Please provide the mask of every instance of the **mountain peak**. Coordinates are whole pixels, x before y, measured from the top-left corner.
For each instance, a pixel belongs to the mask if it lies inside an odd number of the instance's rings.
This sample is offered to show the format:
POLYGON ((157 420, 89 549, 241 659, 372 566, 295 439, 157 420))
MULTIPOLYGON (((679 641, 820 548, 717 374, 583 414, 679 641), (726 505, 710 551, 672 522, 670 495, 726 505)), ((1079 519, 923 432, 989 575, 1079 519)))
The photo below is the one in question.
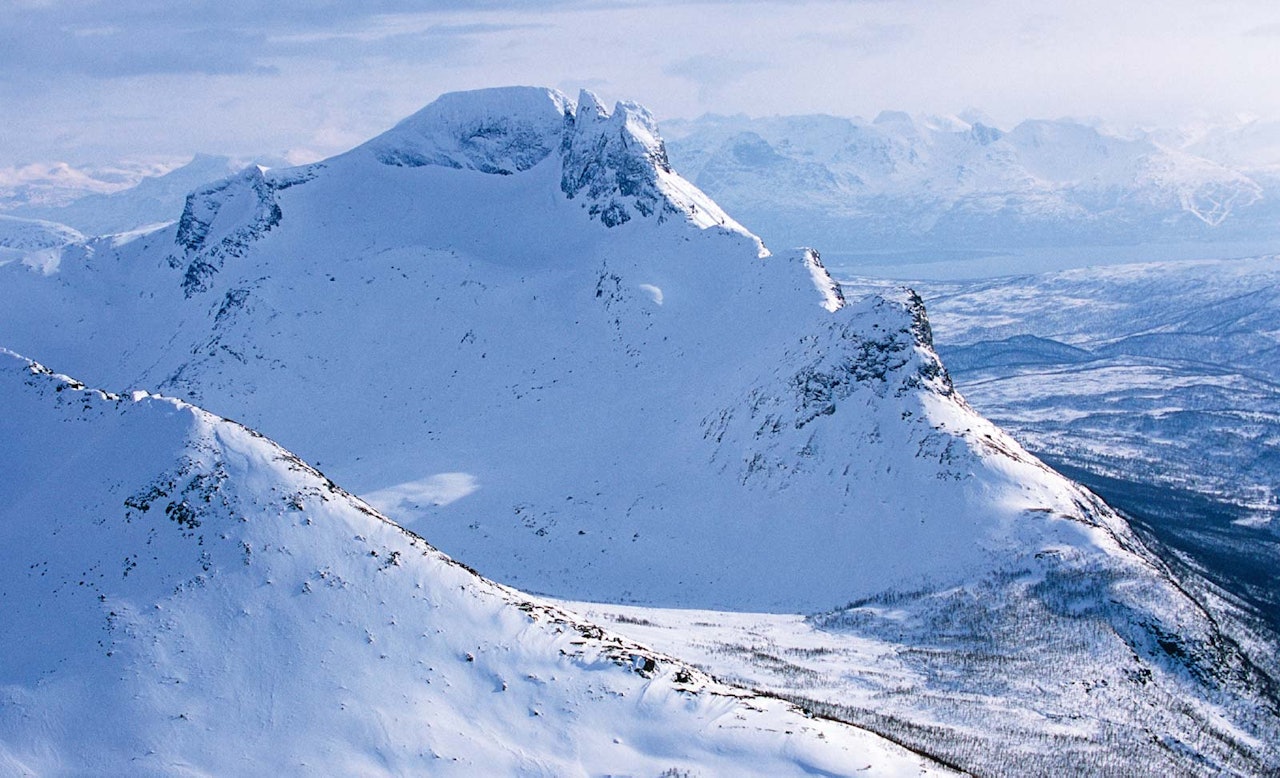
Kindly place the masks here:
POLYGON ((503 87, 445 94, 363 146, 384 164, 406 167, 435 165, 505 175, 526 170, 539 163, 558 147, 565 130, 566 118, 572 118, 573 105, 566 96, 555 90, 531 87, 503 87))
POLYGON ((504 87, 446 94, 351 153, 370 154, 381 164, 399 167, 437 166, 500 175, 520 174, 557 155, 562 165, 560 188, 570 200, 578 199, 591 217, 612 228, 638 217, 665 218, 681 214, 702 227, 719 226, 746 233, 705 195, 673 173, 653 115, 637 103, 622 100, 610 110, 594 93, 582 89, 576 102, 557 90, 537 87, 504 87))
POLYGON ((579 93, 576 109, 576 118, 582 121, 599 118, 608 119, 610 114, 607 108, 595 93, 583 88, 579 93))

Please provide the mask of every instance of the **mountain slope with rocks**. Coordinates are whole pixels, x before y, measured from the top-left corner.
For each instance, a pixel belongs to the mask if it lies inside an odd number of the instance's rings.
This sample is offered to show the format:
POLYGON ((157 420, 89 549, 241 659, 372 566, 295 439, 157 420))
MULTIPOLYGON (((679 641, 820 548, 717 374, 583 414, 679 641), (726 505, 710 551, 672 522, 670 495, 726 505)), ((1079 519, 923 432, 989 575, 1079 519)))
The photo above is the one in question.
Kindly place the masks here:
POLYGON ((142 775, 263 773, 596 774, 621 771, 643 774, 851 775, 863 770, 886 775, 950 774, 948 770, 866 732, 803 716, 788 704, 717 684, 699 671, 615 635, 558 607, 484 580, 348 494, 308 465, 253 431, 181 402, 141 392, 125 396, 96 391, 6 352, 0 356, 0 452, 0 617, 0 771, 16 774, 119 774, 142 775))
MULTIPOLYGON (((1025 670, 1045 699, 1062 700, 1088 678, 1107 679, 1106 718, 1137 760, 1154 754, 1190 769, 1245 772, 1275 762, 1274 669, 1258 646, 1219 621, 1101 500, 1042 464, 963 401, 934 350, 921 298, 902 288, 847 298, 812 250, 773 253, 673 169, 651 116, 630 102, 607 109, 587 92, 574 101, 553 90, 513 88, 445 96, 378 138, 324 163, 282 170, 251 169, 191 193, 177 222, 151 232, 70 243, 49 276, 15 263, 2 267, 0 342, 106 387, 159 389, 261 429, 456 558, 503 583, 558 597, 653 606, 829 615, 813 623, 926 650, 942 631, 963 642, 989 635, 984 651, 1024 653, 1017 624, 1052 613, 1055 632, 1089 624, 1025 670), (947 622, 958 595, 988 603, 947 622), (1151 717, 1142 712, 1156 698, 1172 712, 1151 717), (1169 733, 1160 744, 1149 741, 1153 722, 1169 733)), ((928 671, 939 700, 965 710, 974 688, 944 681, 972 666, 962 651, 928 671)), ((1040 702, 1024 695, 1009 697, 1019 718, 1040 702)), ((964 676, 982 686, 993 678, 986 670, 964 676)), ((1051 767, 1081 767, 1068 753, 1051 767)))

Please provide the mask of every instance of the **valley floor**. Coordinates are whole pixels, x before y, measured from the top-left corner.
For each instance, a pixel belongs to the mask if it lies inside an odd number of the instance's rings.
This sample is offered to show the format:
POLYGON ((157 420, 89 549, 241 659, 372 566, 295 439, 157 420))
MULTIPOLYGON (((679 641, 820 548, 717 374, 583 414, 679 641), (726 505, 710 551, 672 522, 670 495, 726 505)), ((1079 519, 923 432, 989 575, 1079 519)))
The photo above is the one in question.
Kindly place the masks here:
MULTIPOLYGON (((564 603, 569 608, 628 637, 689 662, 725 682, 793 702, 811 715, 855 724, 947 765, 975 775, 1260 775, 1280 765, 1276 748, 1229 726, 1208 703, 1197 710, 1174 710, 1179 704, 1154 685, 1137 694, 1098 663, 1066 661, 1070 646, 1037 645, 1030 629, 1026 640, 983 642, 980 637, 940 634, 931 640, 915 635, 908 642, 890 632, 853 628, 834 614, 812 616, 650 608, 596 603, 564 603), (1189 736, 1178 717, 1201 721, 1199 732, 1189 736)), ((912 618, 910 603, 902 612, 881 612, 888 620, 912 618)), ((1063 637, 1066 644, 1087 636, 1080 632, 1063 637)))

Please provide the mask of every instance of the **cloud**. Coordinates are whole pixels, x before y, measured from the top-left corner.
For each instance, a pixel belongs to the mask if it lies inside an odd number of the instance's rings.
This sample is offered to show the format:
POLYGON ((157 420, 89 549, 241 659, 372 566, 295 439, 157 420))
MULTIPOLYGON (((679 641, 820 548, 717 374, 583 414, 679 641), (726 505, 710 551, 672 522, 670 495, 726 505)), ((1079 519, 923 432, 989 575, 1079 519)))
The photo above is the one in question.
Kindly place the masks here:
POLYGON ((535 30, 545 26, 536 24, 423 24, 420 18, 397 17, 390 19, 378 19, 366 26, 340 30, 325 30, 274 36, 268 40, 265 55, 275 58, 326 60, 348 67, 358 63, 395 61, 413 63, 441 62, 447 60, 456 65, 468 60, 476 53, 475 40, 480 37, 535 30))
POLYGON ((439 14, 459 10, 488 10, 524 7, 513 0, 434 2, 429 13, 422 13, 422 4, 405 0, 384 0, 363 3, 286 1, 263 4, 246 0, 194 0, 180 4, 155 0, 125 0, 121 2, 74 2, 16 5, 0 10, 0 71, 24 79, 56 77, 74 74, 103 79, 154 74, 277 74, 280 59, 326 60, 345 63, 364 58, 431 61, 459 54, 471 38, 531 28, 537 25, 476 22, 441 23, 439 14))
POLYGON ((885 108, 946 115, 965 105, 979 105, 1005 127, 1031 116, 1102 115, 1112 122, 1153 124, 1244 112, 1272 118, 1280 112, 1280 97, 1266 76, 1280 26, 1273 8, 1256 0, 1218 6, 1189 0, 1122 4, 1093 0, 1044 7, 1007 0, 751 0, 551 0, 535 4, 522 0, 274 0, 112 0, 0 0, 0 103, 8 109, 0 126, 0 166, 58 159, 80 164, 146 157, 175 158, 199 151, 248 156, 294 150, 298 160, 328 156, 376 134, 446 91, 516 83, 593 87, 609 99, 637 99, 662 119, 703 113, 872 115, 885 108))
POLYGON ((145 74, 199 73, 208 75, 273 71, 259 57, 265 38, 260 34, 230 30, 168 30, 151 34, 141 40, 135 31, 120 26, 57 28, 29 26, 0 26, 0 71, 20 72, 24 77, 78 74, 100 78, 123 77, 145 74))
POLYGON ((448 472, 431 475, 421 479, 391 486, 362 495, 363 499, 381 512, 392 517, 421 514, 426 507, 448 505, 478 490, 480 485, 473 475, 461 472, 448 472))
POLYGON ((909 39, 915 29, 911 26, 898 23, 865 23, 854 28, 845 30, 813 32, 796 36, 799 41, 819 44, 840 51, 848 52, 862 56, 870 56, 890 51, 909 39))
POLYGON ((751 74, 769 67, 765 61, 741 59, 707 54, 701 54, 672 63, 662 69, 665 74, 693 82, 698 88, 698 97, 701 102, 713 101, 727 87, 746 78, 751 74))

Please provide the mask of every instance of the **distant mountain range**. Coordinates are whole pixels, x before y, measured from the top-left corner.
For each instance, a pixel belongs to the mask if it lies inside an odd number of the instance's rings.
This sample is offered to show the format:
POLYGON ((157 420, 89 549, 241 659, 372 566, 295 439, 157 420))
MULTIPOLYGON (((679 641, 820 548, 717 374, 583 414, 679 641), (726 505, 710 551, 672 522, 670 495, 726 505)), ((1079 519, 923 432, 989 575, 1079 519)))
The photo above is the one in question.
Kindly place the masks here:
POLYGON ((917 118, 888 111, 871 121, 823 116, 787 116, 755 119, 739 116, 710 116, 666 125, 672 161, 695 183, 774 246, 817 245, 841 263, 872 262, 874 254, 1026 251, 1033 248, 1166 243, 1232 243, 1280 241, 1280 129, 1265 124, 1246 130, 1206 130, 1194 136, 1153 132, 1125 138, 1073 120, 1025 121, 1007 132, 977 121, 917 118))
POLYGON ((85 234, 93 235, 128 232, 149 225, 173 220, 173 216, 182 210, 182 204, 192 190, 241 170, 245 165, 224 156, 197 155, 195 159, 164 174, 141 178, 131 186, 111 192, 95 192, 77 197, 63 197, 51 203, 21 202, 0 203, 0 212, 21 218, 49 221, 67 225, 85 234))
MULTIPOLYGON (((979 117, 919 117, 887 110, 871 121, 820 115, 759 118, 714 115, 666 122, 663 129, 673 165, 774 247, 817 246, 840 265, 892 266, 894 262, 1038 249, 1155 244, 1232 245, 1231 254, 1280 251, 1280 122, 1256 121, 1119 134, 1076 120, 1028 120, 1006 131, 979 117)), ((63 223, 88 235, 121 232, 174 218, 189 191, 245 167, 224 156, 198 155, 188 163, 159 176, 140 166, 119 165, 96 172, 63 165, 31 166, 0 175, 0 214, 63 223)), ((288 166, 280 159, 262 158, 265 167, 288 166)), ((1144 260, 1168 258, 1144 253, 1144 260)))

